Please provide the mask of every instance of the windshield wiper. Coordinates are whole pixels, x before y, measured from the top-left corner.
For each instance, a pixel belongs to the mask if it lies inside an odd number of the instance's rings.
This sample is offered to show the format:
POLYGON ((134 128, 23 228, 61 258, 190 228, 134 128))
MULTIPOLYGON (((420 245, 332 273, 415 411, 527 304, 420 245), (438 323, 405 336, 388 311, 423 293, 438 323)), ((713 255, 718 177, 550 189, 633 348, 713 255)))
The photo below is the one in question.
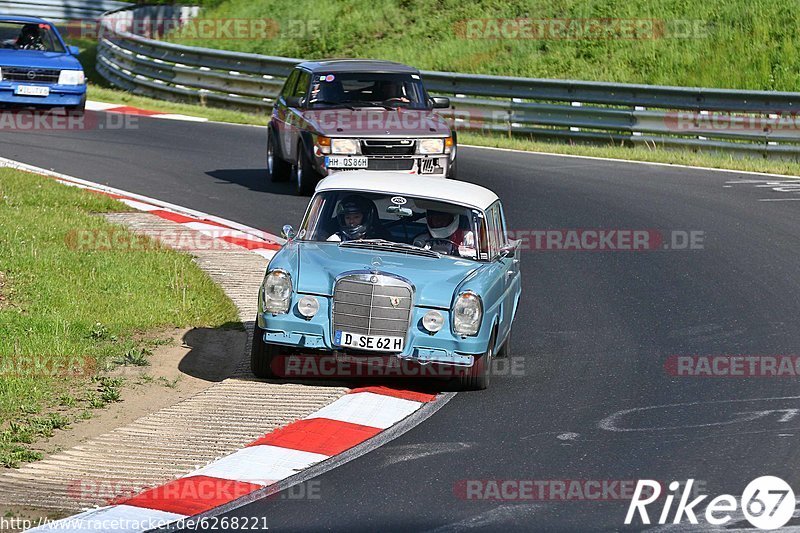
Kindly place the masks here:
POLYGON ((399 243, 382 239, 359 239, 361 240, 349 241, 343 241, 338 245, 347 247, 376 246, 390 248, 398 248, 413 253, 430 257, 440 258, 441 254, 435 251, 412 245, 403 243, 399 243))

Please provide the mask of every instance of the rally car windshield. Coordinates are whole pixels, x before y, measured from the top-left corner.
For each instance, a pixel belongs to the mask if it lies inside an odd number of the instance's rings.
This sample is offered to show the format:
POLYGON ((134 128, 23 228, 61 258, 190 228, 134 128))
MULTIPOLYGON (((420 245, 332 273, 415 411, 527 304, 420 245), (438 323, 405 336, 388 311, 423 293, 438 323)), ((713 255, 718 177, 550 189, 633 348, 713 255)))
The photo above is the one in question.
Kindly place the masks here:
POLYGON ((5 22, 0 22, 0 48, 6 49, 39 51, 64 53, 65 49, 49 24, 39 23, 5 22))
POLYGON ((64 53, 65 49, 49 24, 41 23, 0 22, 0 48, 18 50, 28 50, 50 52, 64 53))
POLYGON ((329 191, 315 195, 297 235, 299 240, 334 243, 344 246, 372 246, 392 249, 394 244, 395 251, 408 253, 412 248, 433 252, 437 254, 484 261, 487 257, 484 219, 478 211, 460 205, 422 198, 374 193, 343 191, 329 191))
POLYGON ((356 73, 327 73, 313 74, 309 98, 309 104, 311 108, 319 109, 344 106, 359 107, 373 106, 394 107, 405 107, 415 109, 425 109, 429 107, 422 82, 419 75, 402 73, 381 73, 360 72, 356 73))

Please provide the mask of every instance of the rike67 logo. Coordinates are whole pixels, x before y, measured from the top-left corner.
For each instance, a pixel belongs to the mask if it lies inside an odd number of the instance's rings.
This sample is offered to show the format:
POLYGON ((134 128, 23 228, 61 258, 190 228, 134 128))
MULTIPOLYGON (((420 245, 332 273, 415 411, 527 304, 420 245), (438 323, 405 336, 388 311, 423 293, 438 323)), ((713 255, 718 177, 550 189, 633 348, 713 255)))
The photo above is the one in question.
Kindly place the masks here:
MULTIPOLYGON (((734 496, 727 494, 719 495, 708 501, 703 514, 707 524, 718 526, 726 524, 734 519, 733 513, 740 512, 751 525, 759 529, 768 530, 778 529, 786 524, 794 514, 796 502, 793 490, 783 479, 773 476, 762 476, 751 481, 744 490, 739 501, 734 496)), ((699 524, 697 515, 708 495, 700 495, 690 501, 694 479, 689 479, 684 485, 675 480, 668 485, 669 492, 663 500, 663 506, 656 522, 661 525, 669 523, 671 515, 673 524, 680 524, 685 518, 692 524, 699 524), (672 506, 678 496, 677 506, 673 515, 672 506), (676 493, 681 487, 685 487, 680 495, 676 493)), ((647 507, 657 501, 662 495, 662 488, 660 482, 653 480, 638 480, 624 523, 628 525, 632 524, 637 513, 642 524, 651 524, 651 520, 647 507)))

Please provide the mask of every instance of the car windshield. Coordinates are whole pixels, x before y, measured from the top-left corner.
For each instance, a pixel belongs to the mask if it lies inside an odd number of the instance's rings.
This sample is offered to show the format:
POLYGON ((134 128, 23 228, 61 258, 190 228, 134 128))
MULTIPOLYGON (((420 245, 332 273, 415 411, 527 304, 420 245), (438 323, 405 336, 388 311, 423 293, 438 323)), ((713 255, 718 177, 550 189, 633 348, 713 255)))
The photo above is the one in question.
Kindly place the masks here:
POLYGON ((49 24, 43 23, 33 23, 11 22, 0 22, 0 47, 6 49, 39 51, 64 53, 65 49, 56 35, 53 29, 49 24))
POLYGON ((318 109, 345 105, 354 107, 367 106, 404 107, 415 109, 427 109, 428 105, 423 85, 419 75, 407 73, 378 73, 364 72, 350 73, 337 72, 335 73, 318 73, 313 75, 309 100, 310 107, 318 109))
POLYGON ((346 247, 368 248, 435 257, 449 256, 475 260, 484 260, 488 258, 484 218, 479 211, 455 204, 418 197, 347 191, 325 191, 314 196, 297 236, 299 240, 331 243, 346 247))

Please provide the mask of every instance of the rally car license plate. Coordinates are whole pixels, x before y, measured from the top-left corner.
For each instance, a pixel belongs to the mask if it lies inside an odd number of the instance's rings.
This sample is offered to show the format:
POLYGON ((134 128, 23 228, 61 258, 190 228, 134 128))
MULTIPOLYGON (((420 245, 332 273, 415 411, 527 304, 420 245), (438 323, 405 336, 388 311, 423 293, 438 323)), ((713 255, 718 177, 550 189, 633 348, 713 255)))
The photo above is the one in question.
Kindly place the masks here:
POLYGON ((325 166, 329 168, 368 168, 368 159, 365 157, 345 157, 325 156, 325 166))
POLYGON ((403 337, 391 336, 367 335, 345 332, 337 329, 335 332, 334 344, 338 346, 355 348, 363 350, 395 352, 402 352, 404 341, 403 337))
POLYGON ((32 96, 42 96, 44 97, 49 96, 49 87, 45 86, 36 86, 18 85, 15 90, 15 94, 19 95, 32 96))

